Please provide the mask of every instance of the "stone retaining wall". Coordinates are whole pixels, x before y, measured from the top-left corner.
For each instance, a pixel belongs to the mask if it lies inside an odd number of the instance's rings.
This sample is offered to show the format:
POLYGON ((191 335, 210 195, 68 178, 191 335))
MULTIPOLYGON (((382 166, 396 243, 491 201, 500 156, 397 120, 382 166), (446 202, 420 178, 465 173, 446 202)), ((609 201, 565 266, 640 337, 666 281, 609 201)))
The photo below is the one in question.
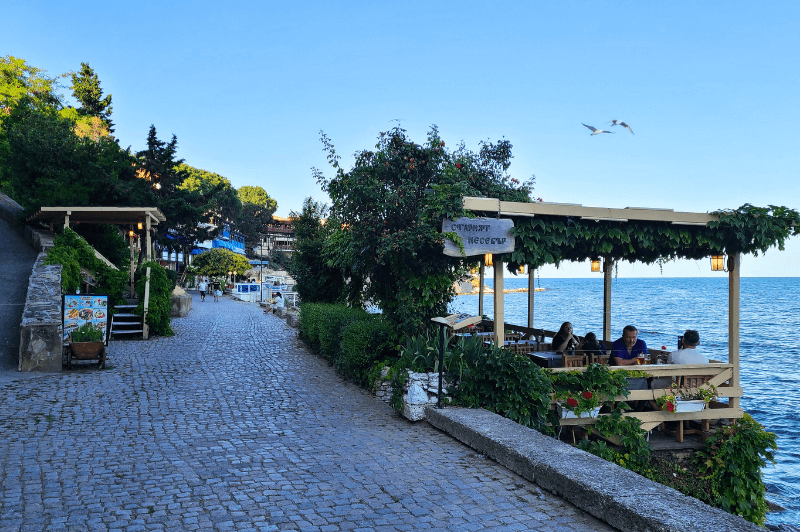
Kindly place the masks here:
POLYGON ((40 252, 34 265, 29 281, 28 290, 20 328, 19 371, 60 372, 62 368, 62 328, 61 265, 43 265, 47 252, 40 252))

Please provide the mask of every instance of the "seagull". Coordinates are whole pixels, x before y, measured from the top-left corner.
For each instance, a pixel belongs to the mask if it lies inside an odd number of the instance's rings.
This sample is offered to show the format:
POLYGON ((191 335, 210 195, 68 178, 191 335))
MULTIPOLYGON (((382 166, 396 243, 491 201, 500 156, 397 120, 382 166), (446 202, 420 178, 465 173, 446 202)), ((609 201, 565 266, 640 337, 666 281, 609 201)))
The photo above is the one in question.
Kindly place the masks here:
POLYGON ((615 133, 610 131, 599 129, 597 129, 591 126, 584 124, 583 125, 588 128, 592 131, 591 135, 596 135, 602 133, 615 133))
POLYGON ((611 120, 613 121, 609 122, 613 126, 611 127, 619 125, 624 127, 629 130, 633 135, 634 133, 630 126, 624 122, 619 120, 611 120))

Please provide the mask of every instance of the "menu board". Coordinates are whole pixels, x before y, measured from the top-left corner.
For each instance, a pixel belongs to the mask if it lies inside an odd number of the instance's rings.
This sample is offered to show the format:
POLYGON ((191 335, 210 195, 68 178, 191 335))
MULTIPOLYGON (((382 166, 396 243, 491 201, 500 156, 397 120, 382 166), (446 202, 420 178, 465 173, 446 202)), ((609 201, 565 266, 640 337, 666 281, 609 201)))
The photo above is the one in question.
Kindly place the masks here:
POLYGON ((91 323, 103 331, 103 341, 107 344, 108 326, 109 322, 108 311, 108 295, 64 295, 63 308, 63 338, 65 342, 73 330, 87 323, 91 323))

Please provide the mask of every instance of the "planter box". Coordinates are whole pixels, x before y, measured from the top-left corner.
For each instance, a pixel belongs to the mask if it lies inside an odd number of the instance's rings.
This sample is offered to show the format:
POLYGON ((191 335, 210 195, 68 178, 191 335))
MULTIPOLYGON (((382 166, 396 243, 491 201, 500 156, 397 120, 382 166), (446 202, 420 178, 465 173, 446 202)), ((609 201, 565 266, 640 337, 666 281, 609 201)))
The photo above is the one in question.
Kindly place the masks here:
POLYGON ((588 412, 583 412, 578 416, 573 412, 563 407, 562 405, 558 404, 557 409, 559 413, 559 417, 562 419, 575 418, 595 418, 599 414, 600 406, 596 407, 588 412))
POLYGON ((102 340, 97 342, 73 342, 71 345, 72 351, 75 359, 84 360, 99 359, 104 346, 102 340))
POLYGON ((704 410, 706 405, 705 401, 701 400, 677 400, 675 412, 696 412, 704 410))

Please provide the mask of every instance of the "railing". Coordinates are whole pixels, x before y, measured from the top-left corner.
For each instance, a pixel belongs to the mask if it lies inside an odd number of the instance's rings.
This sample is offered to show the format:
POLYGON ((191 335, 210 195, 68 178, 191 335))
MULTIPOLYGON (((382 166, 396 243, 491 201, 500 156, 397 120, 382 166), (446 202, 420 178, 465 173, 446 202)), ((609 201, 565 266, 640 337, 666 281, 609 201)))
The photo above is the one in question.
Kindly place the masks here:
MULTIPOLYGON (((653 378, 668 378, 679 381, 681 377, 701 375, 711 377, 706 384, 716 386, 718 398, 710 402, 705 410, 694 412, 669 412, 663 411, 625 412, 622 416, 632 416, 642 420, 642 430, 649 431, 664 422, 686 420, 738 419, 744 415, 743 409, 738 407, 730 407, 728 403, 718 401, 722 398, 740 398, 743 394, 743 388, 729 386, 728 384, 733 375, 733 364, 713 363, 710 364, 684 365, 675 364, 635 366, 635 370, 644 372, 653 378)), ((671 393, 669 387, 663 388, 640 390, 631 390, 628 397, 618 396, 615 401, 650 401, 671 393)), ((568 418, 560 420, 561 425, 587 425, 596 423, 597 418, 568 418)), ((587 368, 551 368, 552 372, 575 371, 583 372, 587 368)), ((633 369, 629 367, 619 367, 611 366, 610 369, 633 369)))

